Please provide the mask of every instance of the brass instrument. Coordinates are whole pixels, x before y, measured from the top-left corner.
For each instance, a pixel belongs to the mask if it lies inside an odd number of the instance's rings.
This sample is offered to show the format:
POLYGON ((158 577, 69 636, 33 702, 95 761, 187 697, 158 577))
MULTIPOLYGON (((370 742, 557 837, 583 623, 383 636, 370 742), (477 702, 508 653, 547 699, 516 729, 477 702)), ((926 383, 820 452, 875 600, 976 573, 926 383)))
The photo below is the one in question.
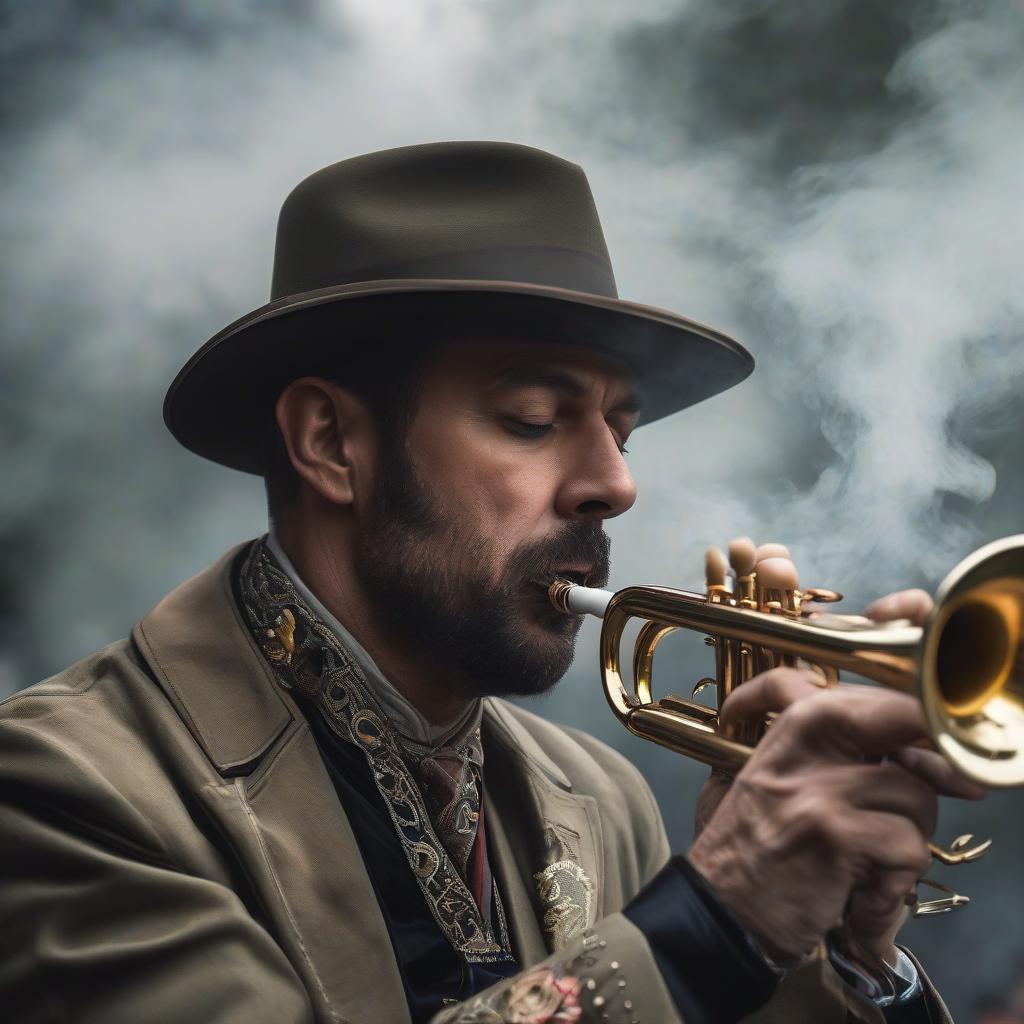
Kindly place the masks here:
MULTIPOLYGON (((805 662, 818 669, 824 686, 836 683, 841 669, 920 698, 933 744, 964 776, 989 788, 1024 786, 1024 534, 992 542, 965 558, 941 583, 925 627, 809 611, 806 606, 840 599, 840 594, 818 589, 800 590, 778 557, 786 549, 764 552, 756 563, 752 542, 730 547, 733 578, 727 577, 724 556, 709 551, 705 594, 652 586, 631 586, 613 594, 556 578, 549 587, 550 601, 562 612, 593 614, 603 619, 600 648, 603 687, 614 714, 633 733, 733 775, 743 767, 765 727, 741 726, 728 733, 718 727, 718 711, 691 699, 707 686, 716 686, 719 707, 737 685, 776 665, 805 662), (652 686, 654 655, 660 641, 679 628, 702 632, 715 654, 716 676, 699 681, 688 698, 674 695, 654 699, 652 686), (623 682, 621 652, 623 633, 632 620, 644 621, 634 646, 632 694, 623 682)), ((977 859, 990 843, 970 847, 972 836, 962 836, 947 849, 932 846, 935 858, 948 865, 977 859)), ((936 913, 968 901, 936 883, 928 883, 951 894, 949 899, 919 905, 918 913, 936 913)))

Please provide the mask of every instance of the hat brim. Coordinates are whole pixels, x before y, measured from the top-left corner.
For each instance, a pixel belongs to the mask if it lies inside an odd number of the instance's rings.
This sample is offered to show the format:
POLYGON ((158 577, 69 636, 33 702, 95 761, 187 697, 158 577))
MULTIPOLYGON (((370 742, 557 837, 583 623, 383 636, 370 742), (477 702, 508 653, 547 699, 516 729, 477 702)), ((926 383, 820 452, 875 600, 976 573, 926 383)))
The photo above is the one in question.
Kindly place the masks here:
POLYGON ((744 346, 716 330, 670 312, 632 302, 553 287, 507 281, 402 279, 365 282, 288 296, 255 310, 215 335, 187 363, 172 382, 164 402, 164 421, 175 438, 189 450, 218 463, 249 473, 262 474, 262 451, 275 400, 289 382, 305 374, 343 378, 344 352, 353 345, 384 344, 400 329, 415 329, 431 335, 501 337, 576 344, 595 349, 621 361, 632 374, 641 403, 640 424, 646 424, 722 392, 749 376, 755 362, 744 346))

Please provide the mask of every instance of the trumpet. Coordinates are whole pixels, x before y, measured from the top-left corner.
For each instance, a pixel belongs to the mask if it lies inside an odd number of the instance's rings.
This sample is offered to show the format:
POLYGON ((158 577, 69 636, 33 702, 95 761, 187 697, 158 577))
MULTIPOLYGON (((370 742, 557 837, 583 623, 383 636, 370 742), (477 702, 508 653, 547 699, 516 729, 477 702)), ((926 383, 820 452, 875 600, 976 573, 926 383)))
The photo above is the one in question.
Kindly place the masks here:
MULTIPOLYGON (((705 593, 650 586, 631 586, 614 593, 555 578, 547 588, 551 604, 566 614, 591 614, 603 620, 600 642, 600 668, 604 691, 613 713, 630 732, 733 775, 747 762, 769 722, 719 727, 719 709, 732 690, 757 674, 778 665, 805 663, 816 670, 824 687, 837 684, 841 670, 919 697, 933 745, 966 777, 990 789, 1024 786, 1024 534, 989 543, 960 562, 940 584, 930 616, 923 627, 820 612, 816 607, 842 598, 837 592, 816 588, 800 590, 790 561, 771 555, 789 554, 780 548, 755 562, 755 546, 747 540, 730 546, 731 576, 717 548, 707 554, 705 593), (654 652, 665 637, 681 628, 703 633, 715 656, 715 675, 699 680, 688 696, 653 697, 654 652), (632 653, 632 693, 623 680, 622 643, 625 629, 636 619, 642 622, 632 653), (717 708, 693 699, 710 686, 717 691, 717 708)), ((961 836, 948 849, 932 846, 933 855, 944 864, 961 863, 979 858, 990 843, 970 847, 971 836, 961 836)), ((918 913, 935 913, 968 901, 932 882, 952 898, 919 905, 918 913)))

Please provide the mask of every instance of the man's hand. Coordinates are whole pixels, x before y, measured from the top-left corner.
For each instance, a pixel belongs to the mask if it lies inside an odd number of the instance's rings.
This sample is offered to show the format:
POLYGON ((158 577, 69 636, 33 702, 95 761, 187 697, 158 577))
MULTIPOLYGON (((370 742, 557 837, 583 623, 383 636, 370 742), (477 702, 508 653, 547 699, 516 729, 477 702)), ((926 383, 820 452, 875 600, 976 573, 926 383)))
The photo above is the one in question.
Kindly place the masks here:
MULTIPOLYGON (((822 691, 809 672, 780 667, 740 686, 722 708, 724 723, 779 714, 762 743, 711 814, 707 813, 723 787, 710 787, 700 805, 708 819, 690 853, 691 862, 702 872, 733 912, 776 961, 793 962, 810 953, 827 932, 844 920, 847 934, 870 956, 894 961, 893 938, 903 918, 907 896, 931 861, 927 843, 937 820, 937 793, 977 799, 984 791, 964 780, 935 752, 908 747, 928 738, 919 702, 904 695, 865 686, 822 691)), ((906 618, 921 623, 932 605, 924 591, 907 591, 878 601, 867 612, 879 620, 906 618)))

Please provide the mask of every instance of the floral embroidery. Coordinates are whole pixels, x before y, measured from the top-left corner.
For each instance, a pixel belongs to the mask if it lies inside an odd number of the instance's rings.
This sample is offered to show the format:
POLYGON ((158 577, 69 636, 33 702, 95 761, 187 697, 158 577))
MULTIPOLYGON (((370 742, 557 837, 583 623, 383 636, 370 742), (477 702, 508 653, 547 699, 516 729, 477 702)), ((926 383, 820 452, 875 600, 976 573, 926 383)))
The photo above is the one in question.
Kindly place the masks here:
POLYGON ((550 948, 557 949, 563 948, 589 924, 594 887, 592 881, 578 864, 570 860, 559 860, 534 875, 534 879, 543 913, 543 927, 549 938, 550 948))
POLYGON ((438 1019, 445 1024, 565 1024, 587 1020, 600 1021, 604 1024, 640 1024, 626 978, 622 975, 620 962, 611 958, 607 942, 594 929, 586 929, 576 942, 575 951, 559 963, 548 962, 530 969, 462 1004, 454 1005, 438 1019))
POLYGON ((579 979, 567 975, 559 976, 554 970, 542 966, 525 971, 513 978, 491 998, 479 998, 460 1008, 456 1016, 448 1019, 454 1024, 545 1024, 562 1024, 579 1021, 583 1015, 580 1000, 582 984, 579 979))
POLYGON ((507 986, 498 1002, 499 1008, 504 1010, 504 1019, 511 1024, 547 1024, 551 1022, 577 1021, 582 1013, 579 1002, 581 985, 579 980, 569 976, 559 977, 549 968, 537 968, 522 973, 514 978, 507 986))

